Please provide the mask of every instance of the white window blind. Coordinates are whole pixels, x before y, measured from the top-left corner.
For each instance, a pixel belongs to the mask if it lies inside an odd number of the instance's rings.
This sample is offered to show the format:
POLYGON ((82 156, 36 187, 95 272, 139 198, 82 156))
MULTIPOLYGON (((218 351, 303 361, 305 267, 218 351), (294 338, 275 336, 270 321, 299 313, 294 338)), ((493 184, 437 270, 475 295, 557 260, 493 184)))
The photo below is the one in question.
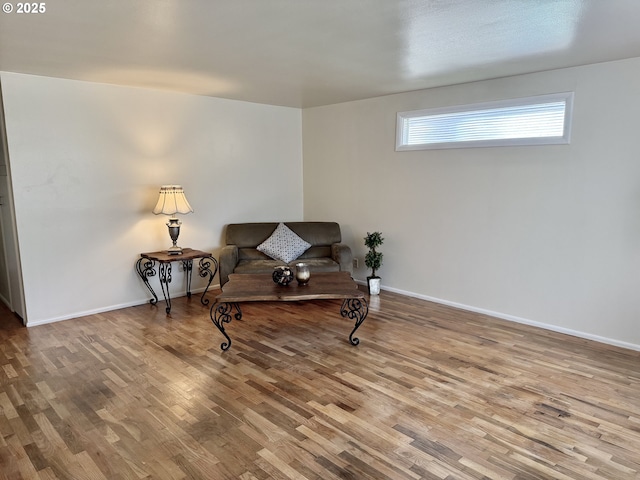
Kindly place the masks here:
POLYGON ((573 93, 557 94, 454 107, 406 112, 398 113, 396 150, 404 150, 518 145, 536 145, 569 143, 570 121, 573 93))

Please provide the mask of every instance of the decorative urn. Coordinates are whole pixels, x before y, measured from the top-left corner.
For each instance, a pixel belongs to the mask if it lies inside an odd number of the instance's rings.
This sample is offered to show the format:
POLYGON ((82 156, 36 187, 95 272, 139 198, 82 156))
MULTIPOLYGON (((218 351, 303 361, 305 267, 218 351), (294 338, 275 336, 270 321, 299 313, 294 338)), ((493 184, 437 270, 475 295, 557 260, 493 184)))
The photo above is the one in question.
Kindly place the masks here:
POLYGON ((294 275, 290 267, 286 266, 278 266, 274 268, 272 275, 273 281, 277 284, 283 286, 287 286, 294 279, 294 275))

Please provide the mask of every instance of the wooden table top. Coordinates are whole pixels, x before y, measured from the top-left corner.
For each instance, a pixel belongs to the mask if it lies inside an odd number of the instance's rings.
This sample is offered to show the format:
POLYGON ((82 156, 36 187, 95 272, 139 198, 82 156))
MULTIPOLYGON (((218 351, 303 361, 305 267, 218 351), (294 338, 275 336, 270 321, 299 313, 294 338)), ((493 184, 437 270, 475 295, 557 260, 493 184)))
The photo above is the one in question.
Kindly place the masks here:
POLYGON ((277 285, 272 279, 271 274, 229 274, 229 281, 223 286, 221 294, 216 297, 217 302, 228 303, 255 301, 292 301, 330 299, 364 298, 364 293, 358 290, 358 286, 348 272, 329 272, 325 273, 312 273, 308 284, 301 286, 294 280, 287 286, 277 285))
POLYGON ((212 257, 211 253, 184 247, 181 254, 168 254, 166 250, 140 254, 141 257, 157 261, 161 263, 165 263, 183 260, 181 261, 192 260, 198 258, 203 258, 212 257))

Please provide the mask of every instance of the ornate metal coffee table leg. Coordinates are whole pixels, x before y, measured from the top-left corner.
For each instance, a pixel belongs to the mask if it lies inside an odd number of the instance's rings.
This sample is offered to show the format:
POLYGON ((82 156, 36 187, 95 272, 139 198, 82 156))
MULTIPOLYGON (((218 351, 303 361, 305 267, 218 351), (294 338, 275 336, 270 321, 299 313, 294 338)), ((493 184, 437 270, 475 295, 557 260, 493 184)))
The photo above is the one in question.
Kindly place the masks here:
POLYGON ((344 300, 341 309, 341 315, 348 318, 356 321, 355 326, 349 336, 349 340, 352 345, 359 345, 359 339, 353 336, 356 331, 364 321, 368 313, 368 304, 364 298, 352 298, 344 300))
POLYGON ((229 303, 226 302, 222 303, 216 303, 211 307, 210 314, 211 320, 228 341, 221 344, 221 348, 224 352, 229 349, 231 345, 231 340, 225 331, 223 324, 231 322, 232 318, 239 320, 242 318, 242 313, 238 303, 229 303), (237 309, 235 315, 232 314, 233 308, 237 309))
POLYGON ((202 295, 201 300, 202 305, 209 305, 209 299, 204 299, 207 292, 218 269, 218 265, 217 261, 214 257, 210 256, 211 257, 205 257, 200 259, 199 264, 199 273, 200 277, 205 278, 208 274, 209 278, 208 283, 202 295), (213 271, 211 268, 212 262, 214 266, 213 271))
POLYGON ((150 300, 150 304, 154 305, 158 302, 158 298, 156 294, 150 284, 148 278, 157 275, 154 268, 155 264, 155 261, 144 258, 140 258, 136 263, 136 270, 140 277, 143 281, 145 285, 153 296, 150 300))

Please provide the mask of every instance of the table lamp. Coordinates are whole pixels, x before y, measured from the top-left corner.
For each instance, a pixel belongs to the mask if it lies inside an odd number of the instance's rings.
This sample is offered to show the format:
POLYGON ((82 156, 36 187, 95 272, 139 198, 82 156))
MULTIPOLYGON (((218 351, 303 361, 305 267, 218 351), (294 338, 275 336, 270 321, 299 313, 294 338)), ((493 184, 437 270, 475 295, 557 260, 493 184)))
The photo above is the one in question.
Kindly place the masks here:
POLYGON ((193 212, 193 210, 186 198, 182 186, 178 185, 162 185, 160 191, 158 201, 153 211, 154 214, 162 214, 171 215, 167 224, 170 236, 173 244, 166 252, 171 255, 177 255, 182 254, 182 248, 177 245, 177 241, 180 231, 181 222, 174 216, 178 213, 183 214, 187 214, 193 212))

